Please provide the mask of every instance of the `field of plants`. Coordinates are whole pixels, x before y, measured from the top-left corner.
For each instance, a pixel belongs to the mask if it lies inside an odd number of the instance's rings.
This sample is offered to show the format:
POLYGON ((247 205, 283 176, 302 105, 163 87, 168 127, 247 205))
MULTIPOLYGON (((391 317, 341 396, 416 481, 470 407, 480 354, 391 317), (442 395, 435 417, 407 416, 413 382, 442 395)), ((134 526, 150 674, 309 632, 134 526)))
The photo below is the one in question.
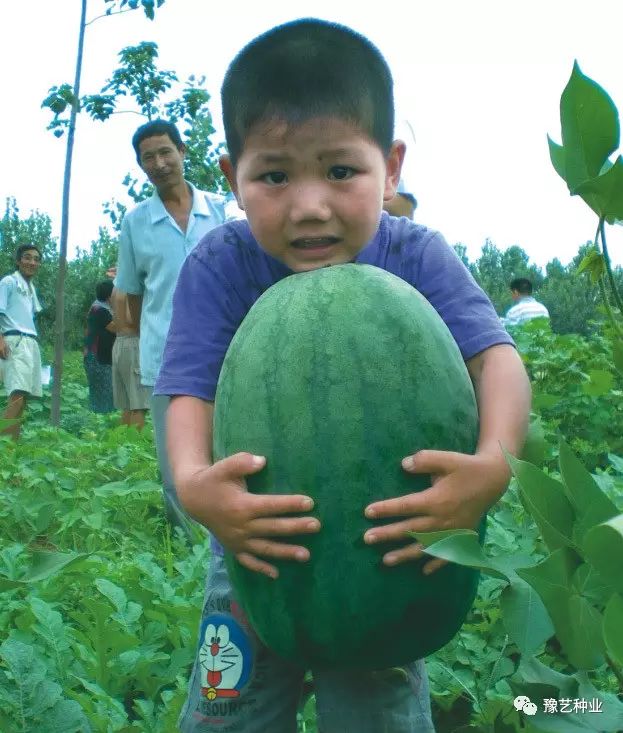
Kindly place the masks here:
MULTIPOLYGON (((67 354, 62 430, 48 427, 49 396, 33 406, 20 443, 0 443, 0 626, 4 631, 0 652, 0 729, 3 733, 174 732, 194 651, 209 548, 200 532, 192 549, 163 523, 150 426, 142 433, 117 425, 117 416, 95 416, 86 409, 86 390, 79 353, 67 354)), ((594 535, 592 544, 583 540, 595 525, 623 511, 623 383, 610 358, 609 343, 604 337, 559 336, 535 322, 517 329, 515 335, 533 381, 535 418, 527 457, 536 465, 515 462, 512 486, 491 513, 484 553, 473 547, 469 533, 436 542, 437 553, 483 568, 478 598, 463 630, 449 645, 427 660, 438 733, 537 731, 622 731, 623 636, 620 562, 623 534, 620 519, 606 539, 594 535), (521 693, 540 707, 533 717, 515 709, 512 700, 521 693), (559 701, 585 701, 602 711, 563 712, 559 701), (545 699, 558 701, 558 713, 542 712, 545 699)), ((313 688, 299 707, 299 732, 316 733, 313 688)))

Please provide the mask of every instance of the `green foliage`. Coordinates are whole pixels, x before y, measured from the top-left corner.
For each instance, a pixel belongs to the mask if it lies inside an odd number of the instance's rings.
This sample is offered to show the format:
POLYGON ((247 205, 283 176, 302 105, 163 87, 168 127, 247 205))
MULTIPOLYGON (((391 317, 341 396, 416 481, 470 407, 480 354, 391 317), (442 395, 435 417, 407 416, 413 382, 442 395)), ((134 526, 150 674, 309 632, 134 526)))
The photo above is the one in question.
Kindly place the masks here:
POLYGON ((562 145, 555 144, 548 135, 551 162, 556 171, 565 181, 571 195, 579 195, 599 218, 593 246, 586 253, 577 271, 588 271, 593 283, 598 285, 603 306, 617 337, 623 337, 623 301, 620 278, 616 277, 612 268, 606 240, 605 223, 618 224, 623 223, 623 158, 619 155, 613 162, 610 158, 620 144, 620 127, 618 111, 612 100, 604 89, 581 72, 579 65, 575 61, 571 76, 561 96, 560 113, 562 145), (613 311, 613 304, 618 312, 613 311))
POLYGON ((5 733, 32 730, 62 733, 124 731, 174 732, 195 647, 209 548, 202 532, 191 550, 179 536, 171 537, 164 523, 150 425, 141 433, 115 424, 119 417, 91 415, 85 411, 86 396, 80 354, 74 354, 66 365, 66 378, 76 388, 65 392, 65 410, 85 415, 79 435, 49 428, 45 420, 50 401, 47 392, 40 410, 29 414, 20 444, 0 438, 2 461, 0 468, 0 593, 0 623, 7 634, 0 648, 0 729, 5 733))
MULTIPOLYGON (((214 146, 210 139, 215 131, 208 105, 211 95, 204 89, 205 78, 191 75, 182 86, 175 71, 158 69, 158 47, 156 43, 145 41, 137 45, 124 48, 118 53, 120 63, 98 93, 84 95, 79 102, 79 108, 85 111, 94 121, 105 121, 117 112, 134 112, 148 120, 163 118, 182 125, 180 131, 186 144, 185 177, 200 189, 218 192, 228 190, 227 182, 219 168, 218 161, 222 146, 214 146), (125 107, 119 109, 121 102, 125 107)), ((59 87, 53 87, 41 106, 49 108, 55 115, 47 128, 61 136, 69 121, 68 115, 73 99, 71 85, 64 84, 59 87)), ((145 185, 138 189, 137 180, 128 175, 123 182, 131 199, 137 203, 152 194, 151 186, 145 185)), ((113 200, 105 204, 105 211, 110 217, 114 228, 118 230, 126 207, 113 200)))
POLYGON ((623 377, 613 363, 610 339, 598 333, 585 337, 573 334, 555 334, 540 319, 509 329, 516 343, 530 377, 533 391, 533 410, 541 418, 545 433, 551 444, 548 465, 553 469, 558 433, 567 436, 572 448, 590 469, 608 466, 608 453, 623 453, 623 377))

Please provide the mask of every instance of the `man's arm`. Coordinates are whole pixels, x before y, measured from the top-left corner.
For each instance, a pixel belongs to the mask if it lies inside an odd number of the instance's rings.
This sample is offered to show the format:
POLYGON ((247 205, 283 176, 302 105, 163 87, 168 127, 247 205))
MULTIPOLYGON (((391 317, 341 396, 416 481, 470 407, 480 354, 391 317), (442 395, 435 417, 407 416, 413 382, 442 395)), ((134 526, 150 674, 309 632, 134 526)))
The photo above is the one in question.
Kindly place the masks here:
MULTIPOLYGON (((9 278, 3 278, 0 282, 0 326, 3 326, 3 322, 6 320, 6 312, 8 307, 9 293, 10 287, 9 278)), ((9 355, 9 347, 0 331, 0 359, 7 359, 9 355)))
POLYGON ((132 323, 137 330, 140 328, 140 323, 142 308, 143 296, 141 295, 127 293, 128 307, 132 323))

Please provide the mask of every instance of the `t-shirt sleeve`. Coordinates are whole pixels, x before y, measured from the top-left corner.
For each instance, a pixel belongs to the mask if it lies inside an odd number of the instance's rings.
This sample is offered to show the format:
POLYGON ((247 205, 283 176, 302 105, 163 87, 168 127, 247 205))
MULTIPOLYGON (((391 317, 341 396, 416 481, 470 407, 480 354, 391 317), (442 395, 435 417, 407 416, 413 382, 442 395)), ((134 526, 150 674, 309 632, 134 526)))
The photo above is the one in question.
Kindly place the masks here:
POLYGON ((466 361, 484 350, 498 344, 514 344, 513 340, 504 328, 489 298, 476 282, 456 253, 439 233, 435 232, 421 245, 423 249, 418 258, 414 260, 413 284, 429 301, 441 316, 451 332, 461 351, 463 357, 466 361))
POLYGON ((144 288, 137 268, 132 240, 129 218, 126 216, 122 223, 119 241, 117 272, 114 283, 117 288, 126 293, 137 295, 142 294, 144 288))
POLYGON ((216 265, 212 265, 205 253, 200 257, 196 249, 186 259, 179 275, 173 299, 173 312, 160 371, 154 390, 154 394, 194 396, 207 401, 213 401, 222 364, 230 343, 247 310, 232 284, 216 265))

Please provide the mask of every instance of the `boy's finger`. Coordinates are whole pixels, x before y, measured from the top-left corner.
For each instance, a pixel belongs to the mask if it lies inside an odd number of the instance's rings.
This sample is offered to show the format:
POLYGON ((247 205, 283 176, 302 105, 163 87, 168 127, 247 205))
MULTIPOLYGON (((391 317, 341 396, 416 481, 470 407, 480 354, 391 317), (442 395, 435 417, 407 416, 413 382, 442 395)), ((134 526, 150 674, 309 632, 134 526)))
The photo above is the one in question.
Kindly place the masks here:
POLYGON ((265 538, 255 538, 249 540, 245 543, 248 548, 254 555, 264 557, 276 559, 303 562, 309 560, 310 554, 308 549, 299 545, 292 545, 280 542, 276 542, 265 538))
POLYGON ((425 564, 423 569, 423 573, 427 575, 432 574, 448 563, 448 561, 440 558, 436 558, 425 564))
POLYGON ((411 516, 422 513, 427 512, 427 508, 430 488, 426 490, 416 493, 372 503, 365 510, 365 516, 370 519, 405 516, 411 516))
POLYGON ((415 473, 444 474, 449 473, 459 467, 465 459, 464 455, 460 453, 448 451, 428 450, 421 450, 414 455, 408 456, 403 459, 402 464, 403 469, 411 473, 415 473))
POLYGON ((247 475, 259 472, 265 466, 266 462, 265 457, 246 452, 240 452, 219 461, 212 466, 213 472, 219 474, 222 479, 239 479, 247 475))
POLYGON ((255 519, 250 522, 249 531, 253 536, 259 536, 263 537, 280 535, 282 536, 311 533, 316 532, 320 529, 320 523, 318 519, 311 517, 290 517, 286 518, 265 518, 255 519))
POLYGON ((314 507, 314 502, 310 497, 302 495, 289 495, 271 494, 263 495, 249 494, 249 498, 252 502, 252 512, 257 517, 274 517, 278 515, 293 513, 308 512, 314 507))
POLYGON ((248 553, 237 553, 236 558, 240 564, 249 570, 263 574, 272 579, 276 579, 279 575, 277 568, 262 560, 248 553))
POLYGON ((436 531, 440 529, 439 522, 432 517, 415 517, 410 519, 381 526, 372 527, 364 533, 364 542, 371 545, 384 542, 406 540, 412 538, 410 533, 436 531))
POLYGON ((383 556, 383 565, 392 566, 406 562, 418 560, 424 556, 424 548, 418 543, 414 543, 388 553, 383 556))

